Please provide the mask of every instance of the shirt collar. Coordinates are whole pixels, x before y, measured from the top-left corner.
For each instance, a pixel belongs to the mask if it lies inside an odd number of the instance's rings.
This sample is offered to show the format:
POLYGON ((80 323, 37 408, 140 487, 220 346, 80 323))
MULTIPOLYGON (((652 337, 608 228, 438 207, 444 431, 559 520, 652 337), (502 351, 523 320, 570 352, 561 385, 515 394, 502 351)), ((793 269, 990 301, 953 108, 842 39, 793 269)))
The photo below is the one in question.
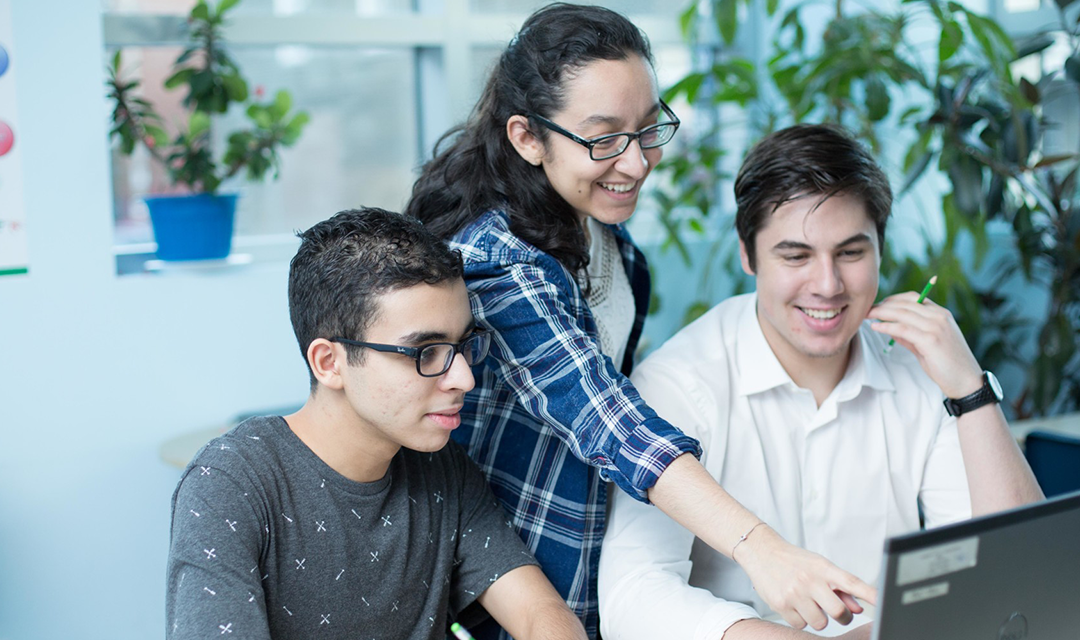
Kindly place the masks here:
MULTIPOLYGON (((766 340, 756 312, 757 295, 749 294, 749 302, 742 311, 737 328, 736 356, 740 375, 737 386, 737 394, 744 396, 760 393, 785 384, 795 387, 794 383, 779 361, 766 340)), ((842 399, 848 399, 857 395, 860 389, 865 386, 884 391, 893 391, 895 387, 885 364, 883 350, 875 347, 882 342, 874 332, 863 323, 852 342, 853 352, 847 371, 838 386, 835 395, 842 399)))
POLYGON ((895 391, 895 386, 884 360, 884 346, 878 334, 868 327, 868 320, 862 324, 852 341, 852 352, 847 371, 834 392, 838 401, 847 401, 857 396, 864 386, 879 391, 895 391))
POLYGON ((753 293, 748 295, 748 303, 744 308, 738 321, 736 348, 738 369, 740 373, 737 385, 737 394, 744 396, 763 392, 775 387, 787 384, 795 385, 776 357, 769 345, 760 326, 756 311, 757 295, 753 293))
POLYGON ((864 321, 861 326, 853 341, 854 352, 845 379, 851 379, 857 382, 862 386, 867 386, 880 391, 895 391, 895 386, 885 361, 884 342, 880 335, 869 328, 869 321, 864 321))

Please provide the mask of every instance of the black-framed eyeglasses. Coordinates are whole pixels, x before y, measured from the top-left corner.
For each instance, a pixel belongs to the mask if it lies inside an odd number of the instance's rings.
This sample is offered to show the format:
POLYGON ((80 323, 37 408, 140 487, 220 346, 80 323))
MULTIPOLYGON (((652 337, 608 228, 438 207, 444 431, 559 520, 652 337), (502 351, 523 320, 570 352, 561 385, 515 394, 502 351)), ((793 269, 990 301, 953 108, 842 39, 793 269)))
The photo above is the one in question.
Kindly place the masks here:
POLYGON ((671 141, 681 122, 668 105, 661 100, 659 105, 670 121, 651 125, 636 132, 624 132, 604 135, 587 139, 573 133, 542 116, 530 113, 529 117, 537 120, 547 128, 568 138, 588 148, 592 160, 599 161, 616 157, 626 150, 632 140, 637 139, 642 149, 648 149, 661 146, 671 141))
POLYGON ((421 347, 411 347, 358 341, 340 337, 329 338, 330 341, 355 346, 369 348, 376 351, 399 354, 415 359, 418 374, 424 377, 438 377, 447 372, 452 365, 455 355, 460 352, 468 365, 472 366, 482 361, 488 353, 490 345, 490 332, 478 330, 459 343, 440 342, 428 344, 421 347))

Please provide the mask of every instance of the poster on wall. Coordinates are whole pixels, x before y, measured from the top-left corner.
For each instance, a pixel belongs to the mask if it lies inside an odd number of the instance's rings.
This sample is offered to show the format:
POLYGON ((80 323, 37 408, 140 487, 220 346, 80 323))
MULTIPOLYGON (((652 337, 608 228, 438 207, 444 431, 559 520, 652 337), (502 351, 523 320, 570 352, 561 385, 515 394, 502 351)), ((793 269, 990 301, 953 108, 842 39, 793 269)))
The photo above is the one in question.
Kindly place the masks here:
POLYGON ((12 45, 13 37, 11 14, 11 0, 0 0, 0 277, 24 274, 28 273, 28 257, 25 218, 22 195, 23 180, 19 146, 15 94, 15 71, 18 61, 12 45))

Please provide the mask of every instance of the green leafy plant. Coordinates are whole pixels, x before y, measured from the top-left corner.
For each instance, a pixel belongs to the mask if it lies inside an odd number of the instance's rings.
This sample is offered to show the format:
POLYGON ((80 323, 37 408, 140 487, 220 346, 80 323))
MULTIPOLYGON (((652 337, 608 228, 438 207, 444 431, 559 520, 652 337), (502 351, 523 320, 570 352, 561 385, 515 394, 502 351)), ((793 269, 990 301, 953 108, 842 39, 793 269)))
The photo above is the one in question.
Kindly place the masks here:
POLYGON ((267 103, 250 102, 245 110, 251 127, 232 132, 227 138, 227 145, 220 157, 215 157, 212 141, 213 116, 226 113, 231 105, 247 103, 249 98, 248 85, 237 66, 224 47, 223 29, 226 15, 240 0, 221 0, 215 8, 200 0, 188 16, 190 42, 175 61, 172 75, 163 83, 166 89, 187 88, 183 104, 191 111, 188 121, 180 125, 180 131, 171 139, 161 118, 150 103, 138 94, 139 81, 121 78, 121 53, 117 51, 108 70, 108 96, 113 104, 111 137, 118 141, 120 151, 128 156, 141 144, 167 169, 172 182, 198 193, 215 193, 225 180, 244 172, 249 180, 260 180, 272 169, 276 178, 280 168, 279 148, 292 146, 299 138, 309 118, 306 112, 293 112, 291 95, 282 89, 267 103))
MULTIPOLYGON (((1003 220, 1012 228, 1014 249, 1005 253, 997 264, 990 286, 969 286, 977 302, 952 307, 981 335, 987 361, 1008 360, 1024 369, 1025 385, 1011 402, 1018 418, 1080 409, 1080 253, 1080 187, 1077 183, 1080 149, 1052 151, 1052 141, 1062 124, 1046 108, 1059 95, 1080 92, 1080 7, 1075 0, 1057 0, 1058 25, 1013 42, 996 22, 972 13, 955 3, 927 3, 941 29, 938 73, 930 86, 930 107, 910 113, 918 136, 907 152, 904 167, 908 174, 905 188, 919 179, 934 160, 952 188, 942 201, 948 234, 962 227, 974 237, 976 255, 986 254, 986 237, 980 233, 987 220, 1003 220), (997 292, 997 285, 1019 274, 1029 286, 1023 297, 1035 292, 1045 295, 1048 304, 1033 327, 1017 321, 1017 315, 1009 311, 1031 303, 1020 297, 1011 300, 997 292), (1046 67, 1036 78, 1015 78, 1011 66, 1015 61, 1039 54, 1056 41, 1067 45, 1068 52, 1059 68, 1046 67), (1036 345, 1034 356, 1024 356, 1016 347, 1033 331, 1036 345), (960 55, 966 43, 973 42, 978 57, 960 55)), ((1071 114, 1064 115, 1076 123, 1075 105, 1071 114)))
MULTIPOLYGON (((1059 125, 1043 109, 1049 95, 1080 88, 1080 0, 1056 0, 1060 25, 1015 43, 996 22, 957 3, 938 0, 903 0, 900 10, 884 13, 862 3, 850 10, 842 0, 827 3, 799 2, 782 13, 776 0, 763 4, 774 38, 761 66, 730 52, 738 34, 740 6, 753 10, 753 0, 707 0, 691 3, 680 19, 683 35, 702 64, 664 93, 666 101, 683 97, 707 113, 728 104, 746 111, 754 138, 797 121, 842 123, 883 154, 902 158, 898 204, 932 172, 946 179, 940 211, 943 234, 925 234, 922 254, 917 258, 887 252, 883 260, 884 291, 920 289, 932 273, 940 275, 934 298, 952 309, 981 362, 987 367, 1020 366, 1025 381, 1023 391, 1012 395, 1017 417, 1080 409, 1080 222, 1079 149, 1047 154, 1047 139, 1059 125), (1054 41, 1069 43, 1063 68, 1045 70, 1039 79, 1014 78, 1013 62, 1044 50, 1054 41), (1028 283, 1028 290, 1045 293, 1049 301, 1045 316, 1033 327, 1019 311, 1031 302, 1001 289, 1003 280, 1020 277, 1028 283), (1007 248, 993 266, 984 264, 991 243, 985 227, 990 220, 1004 220, 1013 231, 1014 251, 1007 248), (809 40, 802 11, 827 5, 832 13, 819 39, 809 40), (933 42, 912 34, 912 24, 930 22, 940 36, 933 42), (1038 348, 1034 358, 1019 349, 1033 334, 1038 348)), ((721 171, 717 128, 708 127, 668 153, 657 171, 669 178, 658 199, 660 216, 669 237, 664 246, 677 247, 688 262, 687 242, 731 218, 718 213, 721 189, 730 189, 730 177, 721 171)), ((739 282, 738 266, 729 245, 720 259, 739 282)), ((699 299, 686 312, 689 319, 704 307, 699 299)))

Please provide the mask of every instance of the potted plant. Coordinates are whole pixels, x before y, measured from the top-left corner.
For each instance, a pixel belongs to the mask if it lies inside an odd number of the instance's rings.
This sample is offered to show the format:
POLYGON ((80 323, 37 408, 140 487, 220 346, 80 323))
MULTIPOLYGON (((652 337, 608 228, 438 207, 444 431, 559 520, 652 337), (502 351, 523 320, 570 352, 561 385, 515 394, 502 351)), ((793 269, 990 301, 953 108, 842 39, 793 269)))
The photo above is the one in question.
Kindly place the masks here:
POLYGON ((189 43, 175 61, 172 75, 163 83, 166 90, 185 86, 188 92, 182 103, 191 111, 187 123, 174 123, 179 132, 171 137, 164 122, 149 102, 137 94, 140 81, 121 78, 121 53, 117 52, 108 71, 108 96, 113 103, 111 138, 117 141, 121 152, 129 156, 140 144, 167 170, 169 178, 182 194, 146 197, 160 260, 224 259, 230 253, 236 195, 218 193, 223 182, 244 172, 249 180, 261 180, 272 168, 276 179, 280 166, 279 149, 296 143, 309 118, 305 112, 293 112, 291 97, 285 90, 266 103, 249 102, 248 85, 224 47, 223 28, 226 13, 240 0, 220 0, 214 8, 200 0, 188 15, 189 43), (246 113, 251 126, 230 133, 223 153, 215 155, 211 138, 213 116, 225 113, 232 104, 248 104, 246 113))

